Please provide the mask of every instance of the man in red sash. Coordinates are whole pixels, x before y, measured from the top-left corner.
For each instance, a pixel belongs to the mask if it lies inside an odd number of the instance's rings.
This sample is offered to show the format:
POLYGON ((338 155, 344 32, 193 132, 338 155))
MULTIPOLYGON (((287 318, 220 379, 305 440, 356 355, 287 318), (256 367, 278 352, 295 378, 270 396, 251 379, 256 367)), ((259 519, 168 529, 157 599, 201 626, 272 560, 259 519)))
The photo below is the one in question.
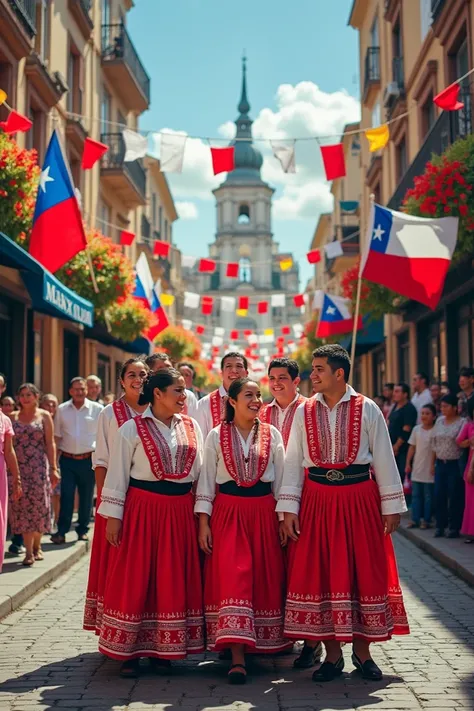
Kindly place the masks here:
POLYGON ((339 345, 326 345, 314 350, 311 379, 316 396, 297 408, 287 449, 283 483, 278 495, 277 511, 285 513, 285 528, 289 539, 289 579, 284 633, 286 637, 306 640, 306 646, 314 646, 318 640, 323 640, 326 648, 326 662, 312 675, 315 682, 326 682, 340 676, 344 667, 341 643, 353 643, 352 661, 364 678, 374 680, 382 678, 382 673, 370 656, 370 643, 389 640, 393 634, 409 634, 409 629, 390 535, 399 526, 401 512, 406 511, 405 499, 383 413, 373 401, 357 393, 347 384, 351 365, 347 351, 339 345))
POLYGON ((200 426, 203 436, 205 442, 210 431, 221 423, 223 419, 228 390, 232 381, 248 376, 248 362, 244 355, 238 352, 229 352, 223 357, 221 362, 222 384, 219 388, 203 398, 198 403, 198 408, 196 418, 200 426))

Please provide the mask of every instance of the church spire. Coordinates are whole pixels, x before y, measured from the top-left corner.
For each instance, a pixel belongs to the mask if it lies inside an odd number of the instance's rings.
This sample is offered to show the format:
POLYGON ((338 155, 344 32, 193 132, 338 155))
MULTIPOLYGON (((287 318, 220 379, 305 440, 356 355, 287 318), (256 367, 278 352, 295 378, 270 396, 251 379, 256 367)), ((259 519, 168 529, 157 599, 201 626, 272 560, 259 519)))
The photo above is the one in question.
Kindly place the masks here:
POLYGON ((244 51, 242 59, 242 86, 240 102, 239 101, 238 109, 241 115, 246 115, 250 112, 250 107, 247 96, 246 71, 247 71, 246 67, 247 59, 244 51))

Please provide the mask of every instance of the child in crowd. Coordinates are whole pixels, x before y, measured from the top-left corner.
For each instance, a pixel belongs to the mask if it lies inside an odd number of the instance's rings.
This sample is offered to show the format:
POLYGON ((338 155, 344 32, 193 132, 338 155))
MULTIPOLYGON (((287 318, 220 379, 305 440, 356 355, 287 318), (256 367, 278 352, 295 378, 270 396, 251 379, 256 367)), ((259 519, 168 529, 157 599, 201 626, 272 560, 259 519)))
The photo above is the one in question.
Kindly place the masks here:
POLYGON ((432 404, 426 404, 421 411, 421 424, 414 427, 409 440, 409 447, 405 471, 407 475, 411 475, 412 487, 412 520, 407 528, 418 528, 425 529, 430 528, 432 513, 432 503, 434 487, 434 478, 432 472, 432 445, 431 441, 436 415, 436 407, 432 404))
POLYGON ((470 398, 467 406, 469 419, 465 424, 458 436, 457 443, 461 448, 469 448, 469 458, 464 472, 465 490, 465 505, 461 533, 466 536, 465 543, 469 544, 474 543, 474 399, 470 398))

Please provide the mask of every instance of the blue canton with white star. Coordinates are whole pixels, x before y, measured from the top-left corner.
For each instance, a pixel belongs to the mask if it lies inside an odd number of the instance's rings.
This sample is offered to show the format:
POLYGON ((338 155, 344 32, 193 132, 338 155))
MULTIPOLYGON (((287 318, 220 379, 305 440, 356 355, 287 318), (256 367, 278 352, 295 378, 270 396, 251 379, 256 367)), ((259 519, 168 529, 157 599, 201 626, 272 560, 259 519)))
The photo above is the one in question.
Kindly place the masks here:
POLYGON ((71 180, 63 155, 56 131, 54 131, 51 137, 45 158, 39 184, 34 217, 34 221, 45 211, 75 196, 74 189, 71 180))
POLYGON ((381 253, 385 253, 387 249, 388 244, 392 227, 393 220, 391 211, 378 205, 374 205, 374 218, 371 235, 370 249, 381 253))

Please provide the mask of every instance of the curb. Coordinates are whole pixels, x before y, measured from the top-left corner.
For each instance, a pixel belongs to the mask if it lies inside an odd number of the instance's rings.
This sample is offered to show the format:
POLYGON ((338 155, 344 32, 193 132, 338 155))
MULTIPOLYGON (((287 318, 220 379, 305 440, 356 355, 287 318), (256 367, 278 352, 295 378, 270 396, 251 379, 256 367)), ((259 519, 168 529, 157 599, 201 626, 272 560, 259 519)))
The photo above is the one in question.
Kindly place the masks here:
POLYGON ((18 608, 42 589, 54 581, 58 578, 89 552, 91 543, 90 541, 79 542, 69 550, 67 555, 53 566, 40 573, 35 579, 28 582, 11 595, 1 593, 1 580, 0 582, 0 621, 18 608))
POLYGON ((474 587, 474 574, 463 566, 458 563, 455 559, 441 551, 433 544, 426 540, 422 539, 410 530, 400 526, 396 532, 407 539, 423 551, 428 554, 436 560, 442 565, 450 570, 469 585, 474 587))

